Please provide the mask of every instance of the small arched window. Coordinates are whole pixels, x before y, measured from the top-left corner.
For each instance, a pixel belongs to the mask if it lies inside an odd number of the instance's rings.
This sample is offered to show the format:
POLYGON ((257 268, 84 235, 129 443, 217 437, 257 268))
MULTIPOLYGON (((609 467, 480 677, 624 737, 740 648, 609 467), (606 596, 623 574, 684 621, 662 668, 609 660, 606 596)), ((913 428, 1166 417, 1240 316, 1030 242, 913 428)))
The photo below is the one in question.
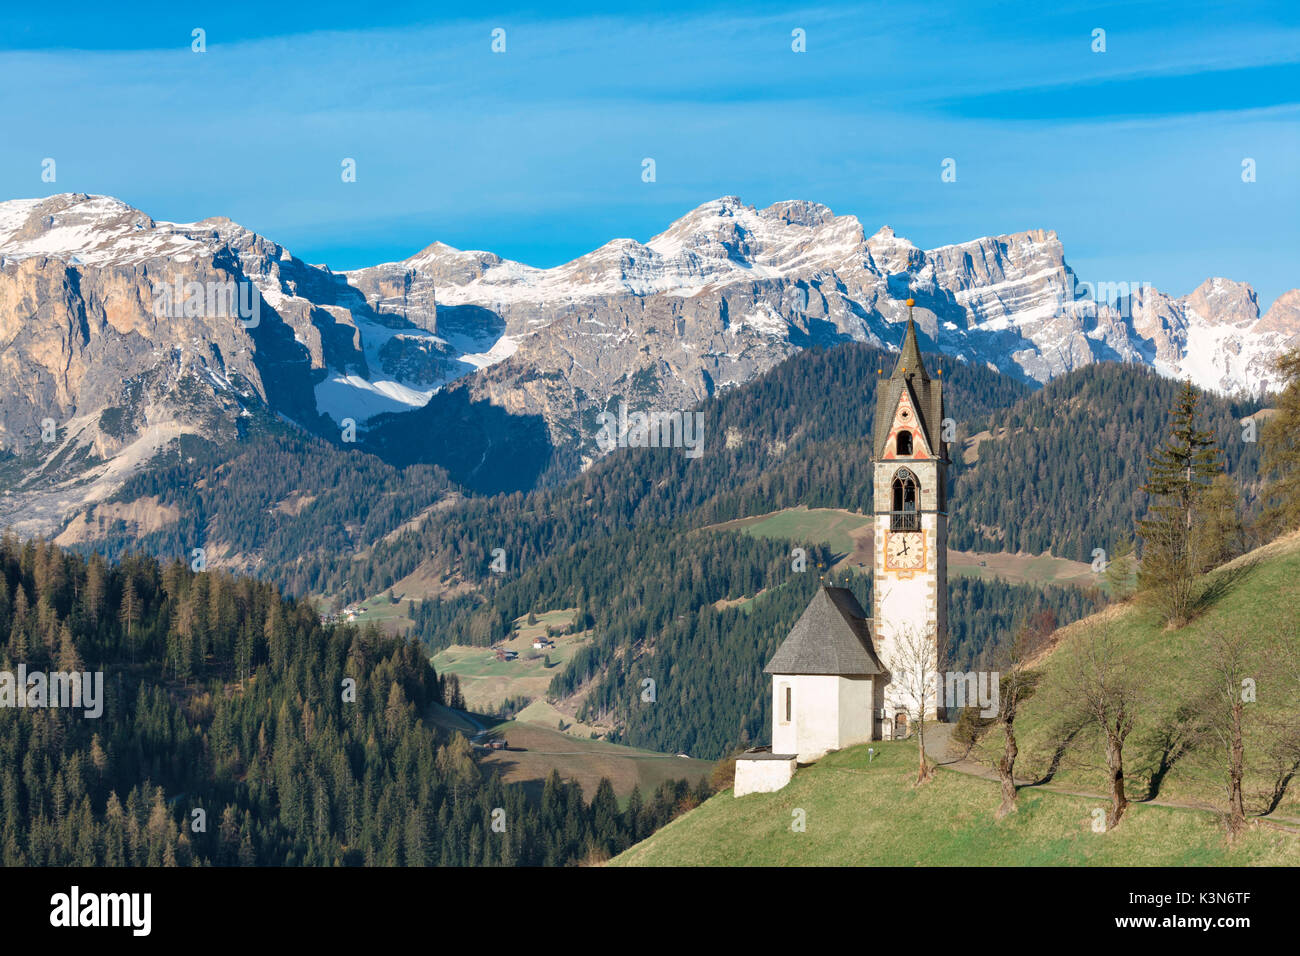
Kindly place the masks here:
POLYGON ((910 469, 902 468, 897 471, 892 483, 892 503, 891 530, 918 530, 920 526, 918 513, 919 483, 910 469))
POLYGON ((911 456, 913 453, 913 436, 911 431, 903 430, 898 433, 896 441, 896 450, 898 455, 903 456, 911 456))

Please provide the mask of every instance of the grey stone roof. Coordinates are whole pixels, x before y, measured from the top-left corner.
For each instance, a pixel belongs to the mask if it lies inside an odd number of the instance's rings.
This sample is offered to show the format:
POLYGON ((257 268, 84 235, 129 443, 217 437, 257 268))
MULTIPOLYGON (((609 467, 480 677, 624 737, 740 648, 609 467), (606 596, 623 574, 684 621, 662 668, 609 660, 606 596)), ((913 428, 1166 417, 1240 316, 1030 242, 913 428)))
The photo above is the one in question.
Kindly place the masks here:
POLYGON ((890 378, 877 386, 877 403, 874 424, 874 454, 878 458, 883 456, 894 412, 903 393, 906 389, 916 409, 920 427, 929 448, 940 458, 947 458, 946 448, 939 442, 941 424, 944 414, 941 381, 931 380, 925 368, 921 355, 914 321, 909 317, 903 346, 890 378))
POLYGON ((797 754, 779 754, 773 753, 770 746, 752 748, 737 757, 737 760, 767 760, 788 761, 797 759, 797 754))
POLYGON ((863 609, 852 592, 844 588, 821 586, 765 669, 765 673, 793 675, 838 675, 843 676, 884 674, 885 670, 874 650, 871 621, 865 617, 863 609))

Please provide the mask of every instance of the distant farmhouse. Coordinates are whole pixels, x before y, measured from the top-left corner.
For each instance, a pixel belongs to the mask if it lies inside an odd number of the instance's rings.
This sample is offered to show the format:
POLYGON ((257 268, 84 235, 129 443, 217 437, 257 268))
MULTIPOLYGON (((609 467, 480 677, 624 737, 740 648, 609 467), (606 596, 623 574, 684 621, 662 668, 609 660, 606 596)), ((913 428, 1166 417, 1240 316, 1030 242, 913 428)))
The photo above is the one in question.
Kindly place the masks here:
POLYGON ((764 670, 772 679, 772 745, 742 754, 736 763, 735 795, 781 789, 791 778, 798 763, 812 762, 831 751, 868 741, 906 737, 910 721, 923 706, 928 720, 940 716, 937 671, 948 637, 946 475, 950 457, 941 433, 945 416, 941 381, 930 378, 922 361, 909 299, 909 315, 903 347, 890 377, 877 383, 873 450, 874 490, 873 618, 869 617, 849 589, 822 585, 764 670))

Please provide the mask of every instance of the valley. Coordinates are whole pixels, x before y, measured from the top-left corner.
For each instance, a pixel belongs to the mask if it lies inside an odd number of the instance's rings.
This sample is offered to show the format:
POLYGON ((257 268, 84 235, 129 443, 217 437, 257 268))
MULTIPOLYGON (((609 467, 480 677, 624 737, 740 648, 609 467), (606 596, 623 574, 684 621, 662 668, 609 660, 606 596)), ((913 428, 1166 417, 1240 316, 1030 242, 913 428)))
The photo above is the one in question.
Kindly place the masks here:
MULTIPOLYGON (((255 573, 294 593, 312 595, 323 613, 352 605, 366 610, 355 619, 422 640, 440 669, 467 670, 464 692, 479 706, 492 707, 515 695, 562 709, 565 721, 637 747, 715 757, 725 753, 736 733, 758 733, 767 704, 749 704, 756 686, 712 705, 724 707, 702 727, 685 727, 668 711, 628 707, 623 684, 672 671, 678 653, 691 658, 676 670, 678 700, 705 699, 707 684, 721 678, 687 650, 697 614, 705 614, 711 628, 734 629, 731 667, 759 658, 796 611, 818 563, 869 588, 869 539, 860 510, 870 501, 868 448, 873 408, 853 398, 886 358, 880 351, 852 343, 824 351, 808 349, 744 386, 705 400, 706 454, 691 461, 672 449, 622 448, 571 482, 521 495, 474 496, 430 466, 392 467, 360 449, 344 450, 252 415, 244 439, 225 448, 191 438, 65 532, 70 546, 116 556, 135 549, 188 559, 202 546, 210 565, 255 573), (512 622, 556 608, 575 608, 590 616, 587 639, 546 668, 516 660, 500 676, 473 656, 519 636, 512 622), (642 574, 681 582, 677 596, 622 575, 631 554, 642 574), (789 553, 796 545, 809 549, 808 575, 792 574, 789 553), (490 569, 496 547, 507 553, 507 574, 490 569), (737 535, 758 549, 734 547, 737 535)), ((1094 365, 1033 391, 991 371, 952 363, 945 368, 959 439, 988 432, 1002 437, 979 442, 979 457, 954 462, 953 490, 964 502, 953 514, 950 550, 955 652, 960 662, 979 659, 1018 617, 1048 609, 1061 624, 1094 610, 1106 588, 1087 564, 1095 547, 1111 548, 1145 503, 1130 493, 1142 463, 1132 452, 1160 434, 1175 385, 1131 366, 1094 365), (1044 462, 1027 473, 1020 464, 1041 452, 1044 462)), ((1224 449, 1229 474, 1247 475, 1257 468, 1258 446, 1240 441, 1240 420, 1258 406, 1205 396, 1207 413, 1224 449)), ((1247 518, 1258 506, 1249 480, 1242 483, 1247 518)))

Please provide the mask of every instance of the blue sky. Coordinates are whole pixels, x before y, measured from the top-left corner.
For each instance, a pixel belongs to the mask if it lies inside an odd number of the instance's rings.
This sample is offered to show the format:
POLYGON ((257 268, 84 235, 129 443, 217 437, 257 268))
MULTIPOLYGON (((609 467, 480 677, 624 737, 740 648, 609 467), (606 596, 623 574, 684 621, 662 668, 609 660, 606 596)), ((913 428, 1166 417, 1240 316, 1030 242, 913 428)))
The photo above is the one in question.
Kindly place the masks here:
POLYGON ((620 235, 645 240, 698 203, 732 193, 759 207, 789 197, 812 199, 859 217, 869 233, 885 223, 923 247, 1032 228, 1057 229, 1072 267, 1086 280, 1144 282, 1183 295, 1212 274, 1249 281, 1264 306, 1300 281, 1300 12, 1294 3, 1010 4, 895 3, 843 6, 657 4, 629 14, 604 14, 596 4, 494 4, 480 15, 465 5, 311 2, 137 5, 126 15, 102 3, 8 4, 0 13, 0 197, 15 198, 78 191, 116 195, 158 218, 184 221, 225 214, 313 261, 344 269, 404 257, 437 240, 551 266, 620 235), (43 158, 57 160, 57 183, 40 181, 43 158), (344 157, 357 160, 357 182, 340 181, 344 157), (491 52, 491 30, 506 29, 506 53, 491 52), (192 29, 206 30, 207 53, 191 52, 192 29), (943 159, 956 159, 957 182, 941 182, 943 159), (656 183, 640 179, 645 157, 656 159, 656 183), (794 28, 806 31, 806 53, 790 50, 794 28), (1257 181, 1242 183, 1244 158, 1256 161, 1257 181), (1106 30, 1106 53, 1090 50, 1097 28, 1106 30))

